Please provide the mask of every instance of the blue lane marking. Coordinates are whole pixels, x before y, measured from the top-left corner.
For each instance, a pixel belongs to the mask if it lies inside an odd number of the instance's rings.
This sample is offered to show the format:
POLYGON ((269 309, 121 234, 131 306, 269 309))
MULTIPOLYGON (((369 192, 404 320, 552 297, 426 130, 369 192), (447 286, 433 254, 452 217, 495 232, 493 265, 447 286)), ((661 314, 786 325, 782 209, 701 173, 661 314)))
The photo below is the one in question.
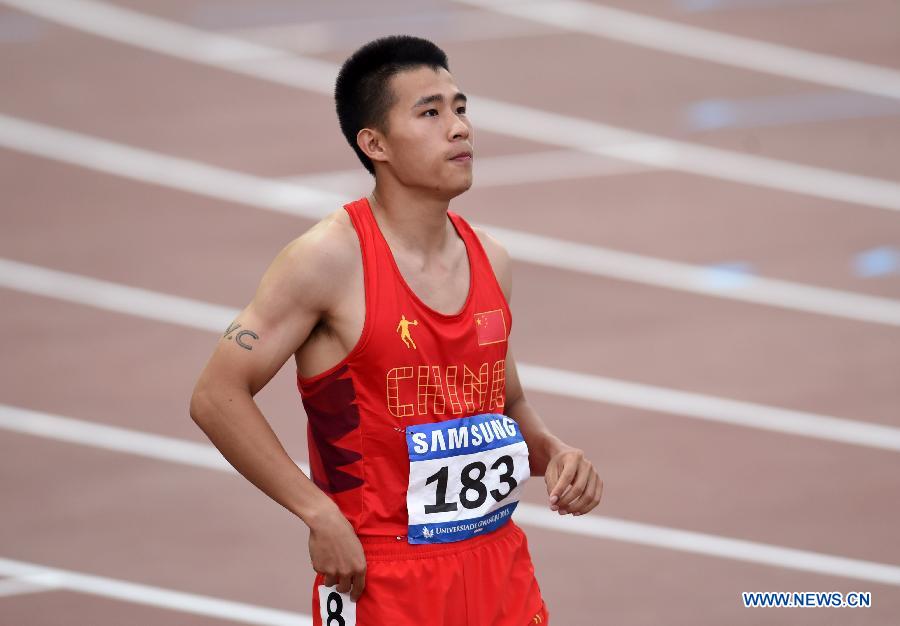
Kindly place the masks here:
MULTIPOLYGON (((329 2, 298 2, 294 0, 258 0, 250 3, 238 4, 225 0, 208 0, 192 7, 185 14, 192 25, 214 30, 222 30, 261 27, 291 24, 298 24, 335 17, 329 2)), ((365 2, 360 7, 360 11, 366 12, 365 2)))
POLYGON ((894 273, 900 273, 900 248, 888 246, 883 246, 861 252, 854 257, 854 270, 857 276, 867 278, 882 276, 894 273))
POLYGON ((808 5, 821 4, 829 2, 833 2, 837 0, 674 0, 675 7, 688 12, 702 12, 735 9, 746 9, 777 8, 794 5, 808 5))
POLYGON ((10 11, 0 11, 0 43, 17 43, 33 41, 40 39, 46 33, 46 25, 36 18, 30 16, 18 14, 10 11))
POLYGON ((743 287, 752 281, 754 273, 753 267, 750 263, 744 262, 727 262, 706 266, 701 280, 705 286, 712 289, 723 290, 735 289, 743 287))
POLYGON ((830 91, 762 97, 738 100, 722 99, 708 99, 689 104, 684 114, 686 124, 690 130, 701 131, 729 128, 747 128, 830 121, 872 117, 900 115, 900 102, 892 99, 857 93, 834 90, 830 91))
POLYGON ((738 125, 739 120, 737 106, 733 101, 711 99, 692 103, 688 109, 687 114, 690 130, 707 130, 725 128, 738 125))

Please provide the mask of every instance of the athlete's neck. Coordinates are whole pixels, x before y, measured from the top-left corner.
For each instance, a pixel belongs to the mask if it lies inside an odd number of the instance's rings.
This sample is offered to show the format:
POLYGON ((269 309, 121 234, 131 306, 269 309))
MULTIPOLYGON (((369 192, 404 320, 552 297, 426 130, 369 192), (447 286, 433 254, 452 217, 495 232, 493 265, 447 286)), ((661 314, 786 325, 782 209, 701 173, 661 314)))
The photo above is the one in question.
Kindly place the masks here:
POLYGON ((390 235, 391 240, 400 245, 406 250, 422 255, 423 261, 441 254, 451 242, 454 235, 453 228, 447 216, 450 201, 425 196, 408 187, 377 184, 368 197, 370 205, 382 231, 390 235))

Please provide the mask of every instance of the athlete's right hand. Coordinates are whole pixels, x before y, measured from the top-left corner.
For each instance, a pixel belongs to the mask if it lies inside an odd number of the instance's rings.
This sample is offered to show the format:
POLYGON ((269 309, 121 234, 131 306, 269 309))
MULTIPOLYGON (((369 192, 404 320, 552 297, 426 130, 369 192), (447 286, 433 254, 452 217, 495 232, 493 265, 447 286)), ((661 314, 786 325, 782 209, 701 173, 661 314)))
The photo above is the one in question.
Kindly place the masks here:
POLYGON ((353 601, 357 601, 365 589, 366 561, 362 546, 350 523, 337 507, 333 506, 308 521, 310 531, 309 549, 313 570, 324 575, 324 585, 329 588, 337 583, 337 591, 350 594, 353 601))

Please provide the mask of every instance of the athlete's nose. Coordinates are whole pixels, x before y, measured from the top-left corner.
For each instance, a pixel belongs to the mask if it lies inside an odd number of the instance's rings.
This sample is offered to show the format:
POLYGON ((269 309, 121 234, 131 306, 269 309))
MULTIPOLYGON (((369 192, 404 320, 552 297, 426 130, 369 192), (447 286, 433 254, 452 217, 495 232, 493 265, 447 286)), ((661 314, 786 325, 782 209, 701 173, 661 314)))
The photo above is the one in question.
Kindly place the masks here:
POLYGON ((461 139, 468 139, 470 132, 468 125, 463 118, 458 115, 454 115, 454 122, 451 129, 452 133, 452 140, 461 139))

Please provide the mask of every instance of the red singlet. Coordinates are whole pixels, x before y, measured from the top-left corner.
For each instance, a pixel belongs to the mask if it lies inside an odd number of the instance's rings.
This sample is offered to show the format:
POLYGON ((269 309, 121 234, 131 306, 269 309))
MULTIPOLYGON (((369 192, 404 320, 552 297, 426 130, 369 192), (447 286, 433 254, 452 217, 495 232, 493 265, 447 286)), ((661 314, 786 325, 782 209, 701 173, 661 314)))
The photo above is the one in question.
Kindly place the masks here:
MULTIPOLYGON (((465 245, 470 273, 469 291, 462 309, 450 315, 433 310, 419 299, 405 281, 378 226, 366 197, 345 205, 361 244, 365 291, 365 320, 360 339, 347 356, 331 368, 313 377, 296 376, 307 418, 311 478, 338 506, 362 540, 368 563, 366 590, 357 605, 357 624, 419 624, 459 626, 547 624, 547 616, 533 572, 524 534, 512 521, 496 532, 452 544, 420 546, 406 543, 408 517, 405 505, 410 466, 404 427, 486 413, 505 412, 505 360, 512 319, 509 307, 479 238, 463 218, 449 209, 448 216, 465 245), (426 583, 457 613, 429 613, 426 583), (451 589, 465 568, 469 590, 455 601, 451 589), (446 557, 460 558, 456 572, 448 571, 446 557)), ((318 597, 319 574, 313 590, 314 625, 323 624, 318 597)))

